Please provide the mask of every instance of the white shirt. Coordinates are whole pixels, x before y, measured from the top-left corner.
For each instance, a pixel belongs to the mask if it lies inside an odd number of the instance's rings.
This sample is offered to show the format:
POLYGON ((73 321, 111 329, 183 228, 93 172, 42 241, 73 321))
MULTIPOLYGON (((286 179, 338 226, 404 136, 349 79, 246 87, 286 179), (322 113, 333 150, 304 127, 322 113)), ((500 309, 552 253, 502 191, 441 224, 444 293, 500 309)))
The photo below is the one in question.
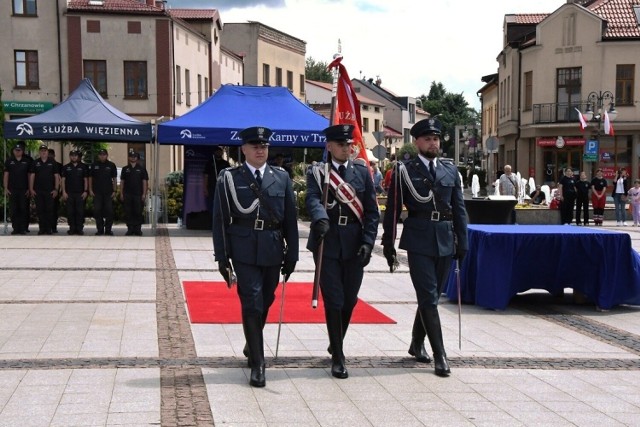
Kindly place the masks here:
POLYGON ((252 175, 255 176, 255 171, 259 169, 261 178, 264 178, 264 176, 266 168, 266 162, 264 165, 263 164, 261 168, 257 169, 251 165, 247 162, 245 163, 250 170, 252 175))

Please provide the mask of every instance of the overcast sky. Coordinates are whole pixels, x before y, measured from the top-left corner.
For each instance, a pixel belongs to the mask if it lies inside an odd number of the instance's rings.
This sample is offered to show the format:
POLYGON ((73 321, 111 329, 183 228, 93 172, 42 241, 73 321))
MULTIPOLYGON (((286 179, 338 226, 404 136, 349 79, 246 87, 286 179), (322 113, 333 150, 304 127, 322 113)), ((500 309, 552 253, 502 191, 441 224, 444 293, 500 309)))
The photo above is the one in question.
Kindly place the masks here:
POLYGON ((463 93, 473 108, 481 108, 476 93, 484 84, 480 77, 497 72, 496 58, 502 48, 502 31, 504 15, 512 13, 551 13, 564 4, 567 0, 494 0, 490 1, 468 0, 447 1, 407 0, 270 0, 263 1, 244 0, 168 0, 167 7, 219 9, 222 23, 257 21, 305 41, 307 57, 328 63, 337 51, 339 38, 342 45, 343 62, 351 78, 380 78, 384 87, 399 95, 416 96, 428 93, 432 81, 441 82, 449 92, 463 93))

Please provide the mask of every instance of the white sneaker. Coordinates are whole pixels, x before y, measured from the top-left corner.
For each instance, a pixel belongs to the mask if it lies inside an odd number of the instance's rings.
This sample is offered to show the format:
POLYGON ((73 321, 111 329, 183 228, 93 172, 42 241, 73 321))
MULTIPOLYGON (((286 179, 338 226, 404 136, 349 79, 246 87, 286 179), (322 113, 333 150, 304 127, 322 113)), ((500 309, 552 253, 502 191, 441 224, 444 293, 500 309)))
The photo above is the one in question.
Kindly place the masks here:
POLYGON ((617 225, 616 223, 617 226, 622 226, 622 222, 621 221, 617 221, 617 225))
POLYGON ((626 227, 627 225, 628 227, 628 224, 625 220, 625 223, 624 221, 622 225, 626 227))

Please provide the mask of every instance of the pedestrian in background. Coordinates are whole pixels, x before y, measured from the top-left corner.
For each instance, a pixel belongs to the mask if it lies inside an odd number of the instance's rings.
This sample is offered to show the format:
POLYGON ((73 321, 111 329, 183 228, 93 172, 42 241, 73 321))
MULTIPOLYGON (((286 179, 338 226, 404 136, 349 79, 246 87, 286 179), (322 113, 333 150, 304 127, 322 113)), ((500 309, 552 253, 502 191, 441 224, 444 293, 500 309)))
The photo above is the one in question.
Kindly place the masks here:
POLYGON ((24 146, 21 142, 13 146, 12 155, 5 163, 5 167, 3 175, 3 182, 5 197, 9 201, 12 226, 12 235, 26 235, 30 218, 29 172, 33 160, 24 153, 24 146))
POLYGON ((584 171, 579 174, 579 179, 576 183, 576 190, 577 194, 576 201, 576 223, 578 226, 581 225, 581 212, 582 214, 583 220, 582 224, 585 226, 589 226, 589 193, 592 185, 590 181, 588 181, 586 173, 584 171))
POLYGON ((640 225, 640 179, 634 180, 634 185, 628 192, 629 201, 632 207, 633 224, 634 228, 640 225))
POLYGON ((143 213, 144 203, 147 195, 149 178, 148 173, 145 167, 139 163, 140 154, 130 149, 128 156, 128 163, 121 171, 120 197, 123 204, 124 211, 127 228, 125 235, 129 236, 133 235, 142 236, 142 232, 141 228, 144 220, 143 213))
POLYGON ((62 167, 61 178, 62 200, 66 202, 67 218, 69 229, 67 232, 70 235, 83 235, 85 202, 88 195, 89 186, 88 183, 89 170, 87 165, 80 161, 81 152, 75 149, 69 152, 70 162, 62 167))
POLYGON ((117 188, 117 168, 115 164, 108 159, 108 153, 106 149, 100 149, 98 153, 98 157, 90 167, 89 184, 89 188, 90 194, 93 198, 93 212, 96 223, 96 235, 114 235, 112 228, 114 217, 114 213, 113 202, 116 196, 117 188))
POLYGON ((613 182, 612 198, 613 196, 615 213, 617 226, 627 226, 625 206, 627 201, 628 193, 630 187, 629 178, 626 169, 620 167, 613 182))
POLYGON ((567 167, 564 171, 564 174, 558 182, 558 189, 556 196, 560 201, 560 208, 561 224, 571 224, 573 220, 573 216, 577 194, 576 186, 576 182, 572 168, 567 167))
POLYGON ((604 212, 606 201, 606 197, 607 181, 603 177, 602 169, 596 169, 596 176, 592 179, 591 184, 592 192, 591 197, 591 201, 593 209, 594 219, 594 224, 597 226, 603 226, 604 212))
POLYGON ((268 312, 275 298, 275 293, 281 272, 286 282, 295 269, 299 250, 296 206, 291 179, 283 168, 267 165, 269 141, 272 131, 264 127, 251 127, 239 132, 243 142, 241 149, 246 161, 237 167, 226 169, 218 178, 213 214, 213 233, 214 255, 219 271, 229 285, 233 285, 232 272, 237 273, 237 290, 241 305, 243 329, 247 345, 248 362, 251 369, 249 384, 254 387, 266 386, 263 334, 268 312))
POLYGON ((349 159, 353 137, 354 125, 335 125, 322 130, 326 137, 326 148, 331 160, 329 167, 332 183, 326 208, 323 203, 324 164, 320 163, 311 168, 307 174, 307 192, 305 202, 308 214, 311 218, 311 230, 306 248, 313 252, 316 265, 321 262, 320 279, 320 287, 324 304, 326 325, 329 337, 331 358, 331 375, 343 379, 348 377, 343 349, 343 341, 347 331, 364 275, 364 269, 369 263, 377 232, 380 217, 373 180, 367 166, 349 159), (321 241, 325 241, 322 254, 318 251, 321 241))
POLYGON ((404 204, 409 214, 404 221, 399 247, 407 251, 410 276, 416 292, 418 306, 413 325, 409 353, 422 363, 430 363, 431 359, 424 346, 425 334, 429 341, 433 352, 435 375, 448 377, 450 369, 446 355, 438 309, 438 302, 451 267, 453 257, 461 263, 468 249, 467 230, 467 214, 465 209, 461 179, 456 167, 451 160, 440 158, 440 140, 442 125, 437 119, 430 118, 419 121, 410 130, 419 153, 417 158, 398 163, 391 181, 383 223, 384 233, 382 237, 383 253, 390 267, 396 263, 395 238, 396 226, 404 204))

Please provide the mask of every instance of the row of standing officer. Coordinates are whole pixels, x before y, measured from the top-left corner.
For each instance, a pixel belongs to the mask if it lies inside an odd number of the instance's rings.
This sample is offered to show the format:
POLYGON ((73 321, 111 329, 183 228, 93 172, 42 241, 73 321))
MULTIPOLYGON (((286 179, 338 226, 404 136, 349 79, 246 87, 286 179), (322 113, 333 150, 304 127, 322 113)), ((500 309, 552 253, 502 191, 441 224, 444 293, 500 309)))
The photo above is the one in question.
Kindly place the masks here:
MULTIPOLYGON (((70 162, 65 165, 56 162, 52 150, 42 144, 39 149, 39 157, 35 160, 25 154, 25 146, 19 142, 13 149, 12 155, 5 163, 3 179, 5 194, 9 198, 13 235, 25 235, 28 231, 30 214, 29 209, 31 196, 35 198, 39 229, 38 235, 57 233, 57 203, 60 198, 66 202, 67 214, 69 227, 68 234, 84 235, 84 210, 87 197, 92 196, 97 230, 95 235, 113 235, 112 229, 114 214, 113 201, 116 197, 117 183, 117 166, 108 159, 108 152, 104 149, 99 150, 97 159, 91 165, 81 162, 81 154, 77 149, 70 152, 70 162)), ((143 166, 138 163, 139 154, 131 150, 128 155, 129 163, 123 169, 121 176, 121 197, 124 203, 125 213, 128 230, 127 235, 141 235, 142 208, 148 186, 148 174, 143 166)))
MULTIPOLYGON (((269 309, 273 303, 280 273, 287 280, 294 270, 298 259, 298 235, 295 202, 291 180, 281 167, 267 165, 270 130, 262 126, 244 129, 240 134, 245 162, 238 166, 224 169, 218 176, 213 207, 213 235, 214 255, 219 271, 230 286, 237 281, 250 375, 250 386, 261 387, 266 385, 263 337, 263 330, 269 309)), ((404 203, 409 213, 400 242, 400 248, 407 250, 411 277, 418 301, 409 352, 418 362, 431 363, 423 342, 428 338, 434 355, 435 374, 448 377, 450 370, 444 349, 437 304, 453 258, 463 259, 467 249, 467 220, 459 174, 451 161, 438 158, 441 126, 436 119, 424 119, 411 128, 419 154, 417 159, 399 163, 393 175, 384 223, 383 252, 391 268, 397 263, 394 246, 396 225, 404 203)), ((320 280, 331 358, 331 374, 337 378, 347 378, 343 343, 363 278, 364 267, 369 263, 378 228, 379 214, 372 178, 367 167, 350 159, 353 127, 349 125, 335 125, 324 130, 331 164, 319 163, 308 169, 306 206, 311 218, 311 232, 307 243, 316 263, 322 262, 320 280), (331 175, 326 207, 323 198, 323 186, 326 170, 331 175), (320 241, 324 247, 320 254, 320 241)))

